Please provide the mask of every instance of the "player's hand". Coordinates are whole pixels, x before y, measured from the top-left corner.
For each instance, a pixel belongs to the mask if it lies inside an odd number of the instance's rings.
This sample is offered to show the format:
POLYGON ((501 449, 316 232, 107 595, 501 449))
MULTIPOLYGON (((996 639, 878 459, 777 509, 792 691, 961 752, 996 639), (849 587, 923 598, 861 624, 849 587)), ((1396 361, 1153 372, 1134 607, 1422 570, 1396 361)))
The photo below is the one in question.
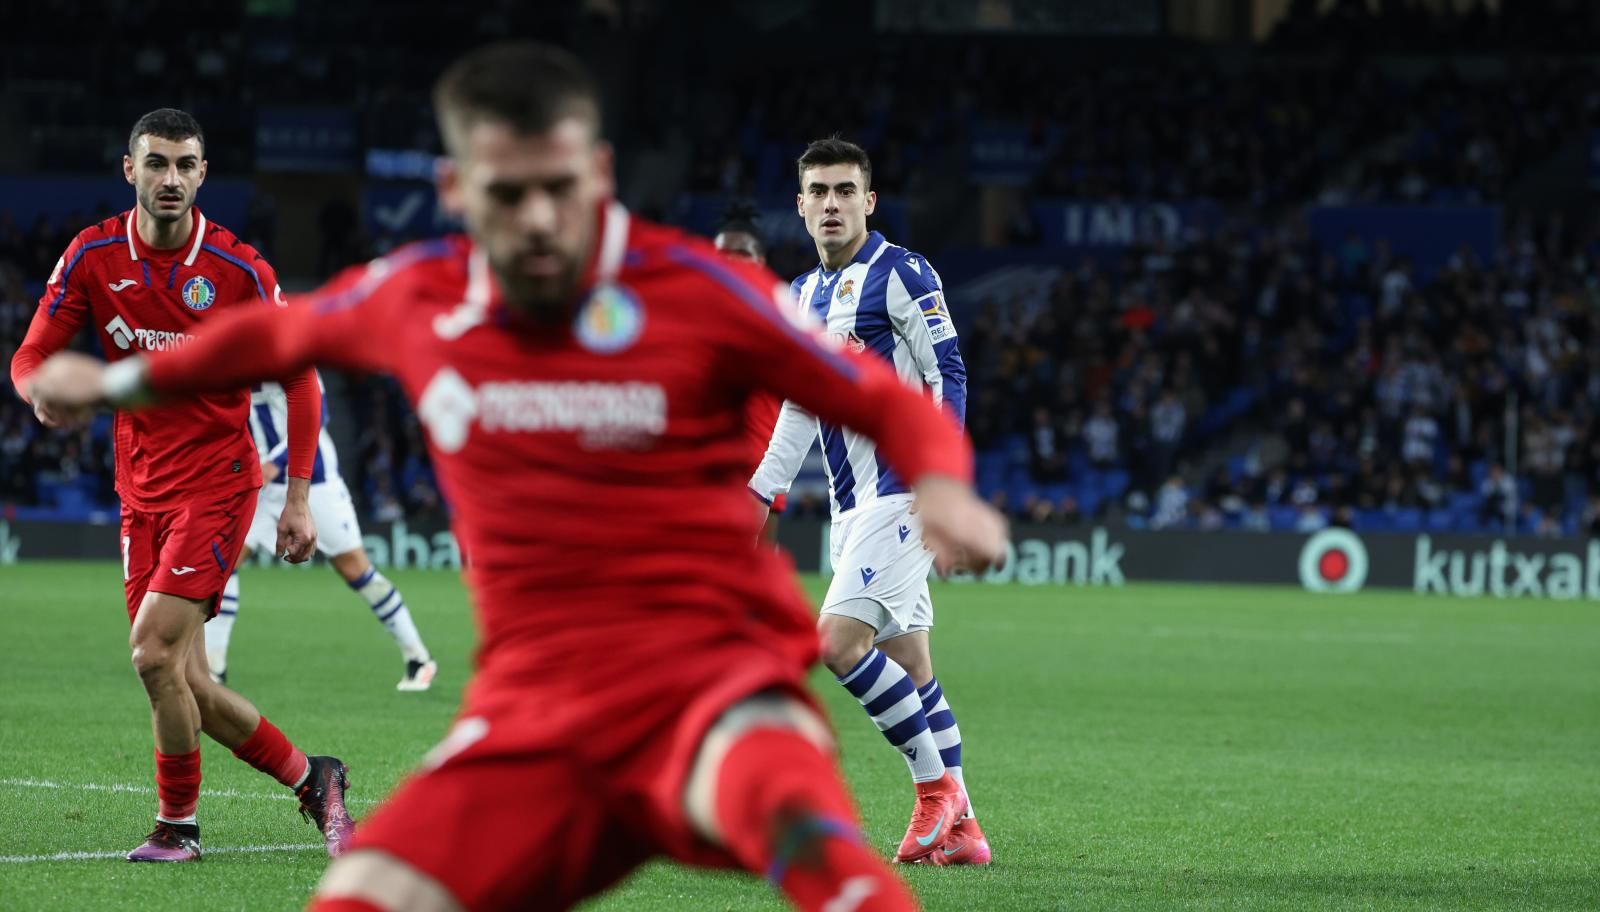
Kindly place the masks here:
POLYGON ((956 570, 980 571, 1004 561, 1007 550, 1008 538, 1007 523, 1001 514, 978 498, 968 485, 946 477, 930 476, 916 483, 914 509, 921 519, 923 544, 935 554, 935 565, 941 576, 956 570))
POLYGON ((286 502, 279 519, 276 547, 277 553, 290 563, 300 563, 310 559, 315 551, 317 536, 305 493, 309 485, 308 479, 290 478, 286 502))
POLYGON ((264 484, 273 482, 279 475, 280 471, 275 461, 265 461, 260 464, 264 484))
POLYGON ((77 352, 60 352, 47 359, 29 381, 28 394, 38 420, 49 428, 67 428, 81 426, 91 418, 95 407, 103 402, 103 384, 104 362, 77 352))

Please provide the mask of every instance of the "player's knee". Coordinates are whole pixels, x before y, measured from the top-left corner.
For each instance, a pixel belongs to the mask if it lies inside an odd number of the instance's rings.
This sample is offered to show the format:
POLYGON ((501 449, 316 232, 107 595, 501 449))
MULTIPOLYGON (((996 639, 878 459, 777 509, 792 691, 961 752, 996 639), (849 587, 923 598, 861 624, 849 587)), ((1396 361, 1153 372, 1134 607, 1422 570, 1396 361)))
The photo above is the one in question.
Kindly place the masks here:
POLYGON ((821 660, 835 675, 841 676, 853 669, 872 648, 871 630, 859 624, 848 625, 827 623, 826 616, 818 629, 821 660))
POLYGON ((359 579, 370 567, 370 563, 365 552, 362 548, 357 548, 334 556, 329 560, 338 574, 348 582, 353 582, 359 579))
POLYGON ((131 641, 131 659, 134 669, 147 686, 175 681, 185 676, 180 663, 180 654, 174 645, 163 642, 156 638, 146 638, 131 641))

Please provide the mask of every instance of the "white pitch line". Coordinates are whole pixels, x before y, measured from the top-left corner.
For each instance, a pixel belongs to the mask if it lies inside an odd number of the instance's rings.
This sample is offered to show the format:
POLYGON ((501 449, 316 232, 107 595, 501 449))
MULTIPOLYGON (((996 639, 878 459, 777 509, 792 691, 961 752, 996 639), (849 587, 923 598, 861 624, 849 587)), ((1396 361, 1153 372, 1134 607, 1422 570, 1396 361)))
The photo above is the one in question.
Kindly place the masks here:
MULTIPOLYGON (((60 790, 71 790, 152 795, 156 792, 152 786, 127 784, 64 783, 55 781, 21 778, 0 778, 0 787, 34 788, 60 790)), ((202 790, 201 797, 236 798, 259 800, 296 800, 295 795, 288 793, 274 793, 244 792, 233 789, 202 790)))
MULTIPOLYGON (((154 786, 133 784, 68 783, 27 778, 0 778, 0 787, 29 788, 132 794, 151 796, 156 794, 154 786)), ((203 798, 229 798, 264 801, 298 801, 294 794, 286 792, 250 792, 233 789, 213 789, 200 792, 203 798)), ((347 791, 345 799, 346 806, 352 808, 369 808, 378 802, 376 798, 352 799, 347 791)))
MULTIPOLYGON (((0 863, 14 864, 19 863, 70 861, 113 859, 125 859, 127 851, 81 852, 62 852, 44 855, 18 855, 0 856, 0 863)), ((281 844, 283 845, 226 846, 204 850, 203 855, 262 853, 299 851, 324 851, 325 847, 319 844, 281 844)))

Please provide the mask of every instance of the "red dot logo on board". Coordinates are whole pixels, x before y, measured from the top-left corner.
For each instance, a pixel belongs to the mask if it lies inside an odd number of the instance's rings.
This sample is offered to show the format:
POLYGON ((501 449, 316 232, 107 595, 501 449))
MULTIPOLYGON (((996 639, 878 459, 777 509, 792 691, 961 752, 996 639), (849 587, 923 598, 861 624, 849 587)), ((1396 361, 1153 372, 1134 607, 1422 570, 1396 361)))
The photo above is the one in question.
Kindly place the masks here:
POLYGON ((1299 574, 1302 585, 1307 591, 1329 593, 1347 593, 1359 591, 1364 585, 1368 571, 1368 555, 1364 544, 1359 537, 1349 530, 1341 528, 1329 528, 1315 533, 1305 543, 1299 556, 1299 574))

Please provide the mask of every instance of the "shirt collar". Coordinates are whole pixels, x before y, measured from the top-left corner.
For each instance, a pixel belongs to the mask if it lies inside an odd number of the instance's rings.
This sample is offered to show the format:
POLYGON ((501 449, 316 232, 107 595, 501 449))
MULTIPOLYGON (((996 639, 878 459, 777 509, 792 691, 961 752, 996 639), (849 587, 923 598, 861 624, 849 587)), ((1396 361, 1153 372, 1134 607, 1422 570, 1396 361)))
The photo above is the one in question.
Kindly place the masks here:
MULTIPOLYGON (((140 239, 136 230, 138 206, 129 210, 125 224, 130 259, 136 261, 149 256, 162 256, 170 254, 171 250, 155 250, 150 248, 140 239)), ((188 249, 182 265, 190 266, 194 264, 204 242, 208 222, 198 207, 193 207, 191 211, 194 217, 191 226, 191 238, 186 242, 188 249)), ((176 250, 184 249, 180 244, 176 250)))

